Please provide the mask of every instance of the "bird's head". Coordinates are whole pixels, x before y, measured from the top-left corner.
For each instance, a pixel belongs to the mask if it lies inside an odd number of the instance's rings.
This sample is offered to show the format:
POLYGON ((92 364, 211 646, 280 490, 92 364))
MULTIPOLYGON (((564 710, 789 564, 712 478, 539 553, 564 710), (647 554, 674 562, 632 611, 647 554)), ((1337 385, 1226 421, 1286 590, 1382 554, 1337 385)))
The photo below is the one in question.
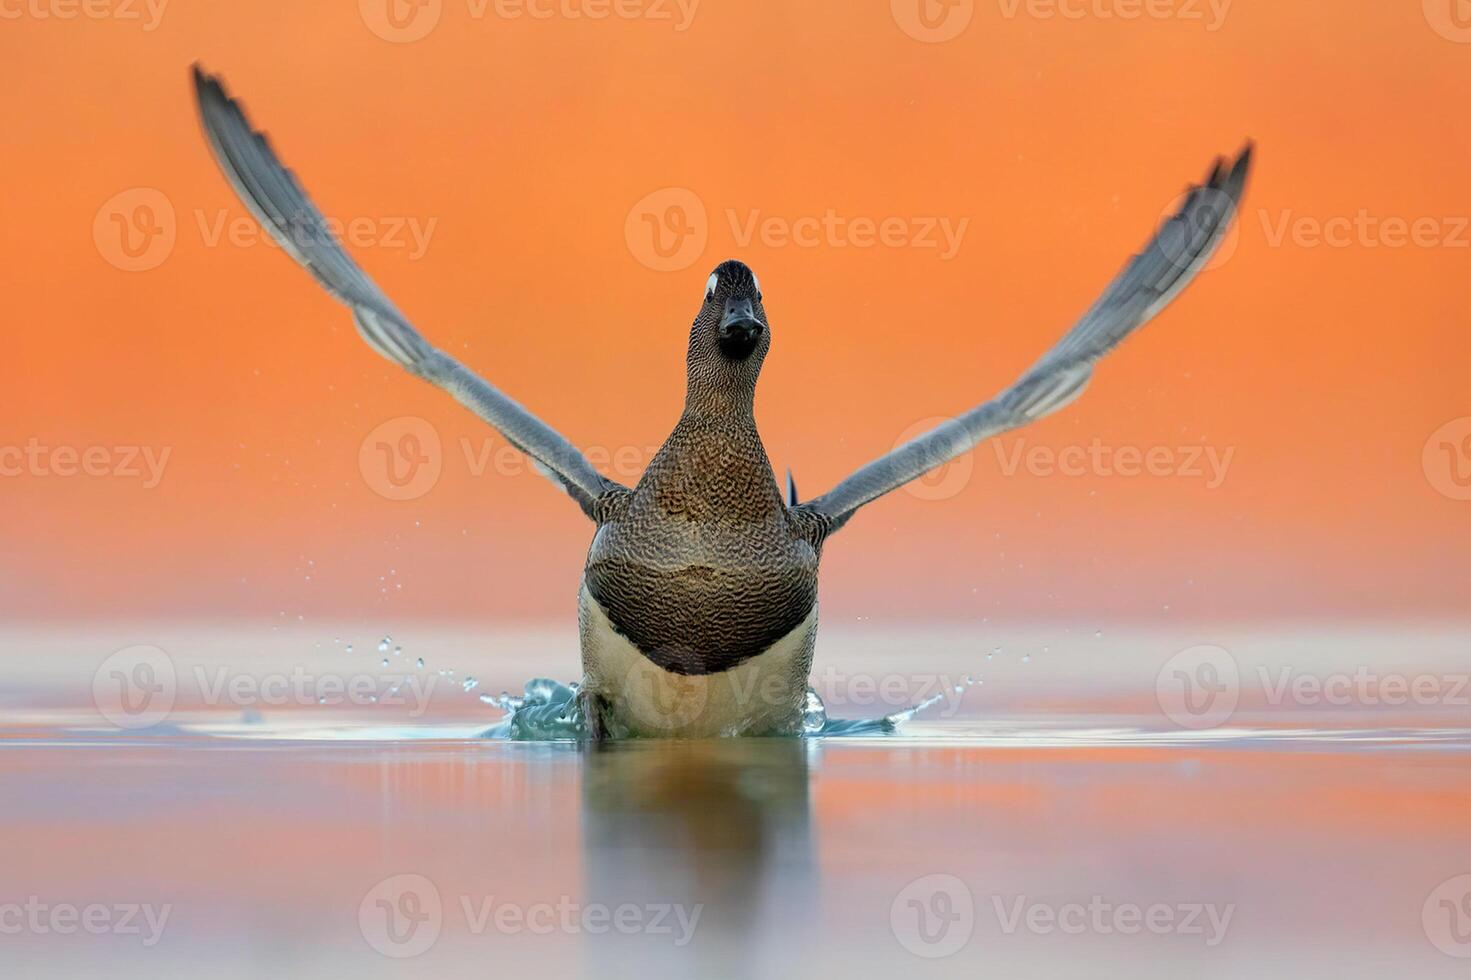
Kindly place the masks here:
POLYGON ((744 264, 736 260, 726 260, 709 275, 700 309, 692 326, 688 354, 691 394, 699 390, 722 394, 750 396, 754 391, 755 381, 770 344, 770 332, 763 306, 760 285, 754 273, 744 264))

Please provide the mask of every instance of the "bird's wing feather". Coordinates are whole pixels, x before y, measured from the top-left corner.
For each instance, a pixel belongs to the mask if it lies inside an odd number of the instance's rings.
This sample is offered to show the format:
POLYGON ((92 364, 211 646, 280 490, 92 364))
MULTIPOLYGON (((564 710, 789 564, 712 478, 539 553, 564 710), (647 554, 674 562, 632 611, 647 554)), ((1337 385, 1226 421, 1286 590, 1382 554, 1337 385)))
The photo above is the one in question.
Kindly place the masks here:
POLYGON ((830 532, 843 525, 858 508, 967 451, 986 438, 1029 423, 1062 408, 1084 391, 1097 361, 1166 306, 1199 273, 1226 234, 1241 202, 1251 165, 1252 146, 1249 142, 1231 165, 1219 158, 1204 183, 1190 188, 1179 208, 1138 255, 1134 256, 1093 305, 1061 340, 1005 391, 985 403, 930 430, 859 469, 826 494, 801 504, 799 508, 822 518, 830 532))
POLYGON ((304 193, 293 172, 281 163, 264 134, 254 130, 240 105, 227 93, 219 79, 194 66, 194 86, 204 132, 220 166, 241 199, 265 229, 336 298, 351 308, 359 333, 375 351, 414 374, 441 387, 499 431, 567 490, 589 514, 598 498, 618 485, 602 476, 569 441, 509 397, 451 357, 431 346, 339 244, 320 211, 304 193))

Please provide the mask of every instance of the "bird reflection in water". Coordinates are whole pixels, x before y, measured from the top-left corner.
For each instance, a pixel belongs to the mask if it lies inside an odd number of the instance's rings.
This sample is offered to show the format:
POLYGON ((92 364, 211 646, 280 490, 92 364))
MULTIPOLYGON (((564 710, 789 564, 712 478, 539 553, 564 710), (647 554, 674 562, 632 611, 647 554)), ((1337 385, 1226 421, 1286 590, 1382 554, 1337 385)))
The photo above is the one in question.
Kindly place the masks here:
POLYGON ((804 932, 817 927, 819 914, 809 801, 809 770, 818 746, 804 739, 659 740, 590 743, 586 746, 582 806, 587 901, 615 909, 627 903, 644 908, 677 906, 694 926, 683 946, 678 916, 667 915, 671 931, 588 936, 588 970, 600 977, 678 973, 685 976, 752 976, 793 964, 804 932))

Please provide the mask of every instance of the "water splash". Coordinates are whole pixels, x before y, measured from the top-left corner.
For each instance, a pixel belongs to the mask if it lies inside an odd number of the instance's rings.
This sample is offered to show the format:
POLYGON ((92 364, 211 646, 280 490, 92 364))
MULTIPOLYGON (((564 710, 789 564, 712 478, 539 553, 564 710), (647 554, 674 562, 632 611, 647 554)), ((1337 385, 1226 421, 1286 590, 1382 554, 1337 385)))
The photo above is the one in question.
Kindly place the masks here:
MULTIPOLYGON (((521 741, 546 741, 579 740, 588 737, 577 695, 580 687, 577 683, 563 684, 543 677, 526 682, 523 696, 514 696, 505 691, 499 695, 481 694, 478 700, 506 712, 505 717, 481 734, 485 738, 521 741)), ((945 693, 938 693, 904 710, 874 719, 837 719, 829 717, 821 697, 809 687, 803 711, 801 737, 814 738, 882 736, 896 733, 901 725, 944 699, 945 693)), ((966 677, 965 686, 980 684, 980 680, 966 677)))

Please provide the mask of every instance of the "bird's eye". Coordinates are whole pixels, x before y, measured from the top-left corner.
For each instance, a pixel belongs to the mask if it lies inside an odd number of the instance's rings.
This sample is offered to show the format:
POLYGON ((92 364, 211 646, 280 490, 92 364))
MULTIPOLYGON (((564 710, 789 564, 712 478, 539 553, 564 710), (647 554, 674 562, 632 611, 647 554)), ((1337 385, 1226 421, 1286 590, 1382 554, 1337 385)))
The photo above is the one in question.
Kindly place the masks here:
POLYGON ((707 302, 712 298, 718 283, 718 271, 711 274, 707 282, 705 300, 707 302))

